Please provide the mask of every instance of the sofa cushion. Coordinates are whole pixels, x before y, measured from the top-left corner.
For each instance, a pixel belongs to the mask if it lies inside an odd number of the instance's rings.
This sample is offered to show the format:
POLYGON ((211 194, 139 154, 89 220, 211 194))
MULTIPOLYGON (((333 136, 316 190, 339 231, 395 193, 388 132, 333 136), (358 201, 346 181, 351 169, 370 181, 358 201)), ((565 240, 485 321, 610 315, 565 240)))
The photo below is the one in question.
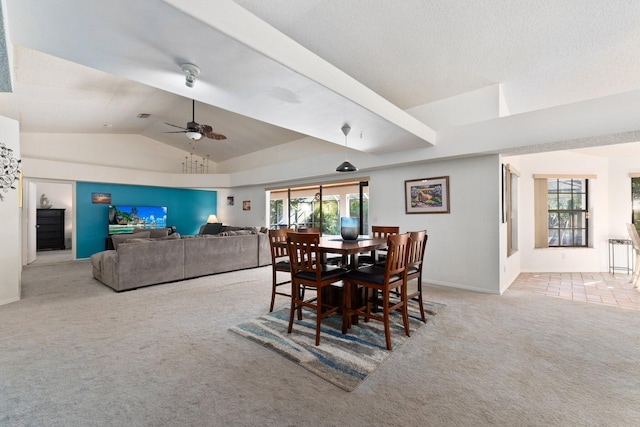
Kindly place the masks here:
MULTIPOLYGON (((111 236, 114 248, 115 249, 117 250, 119 245, 127 240, 134 238, 133 234, 115 234, 111 236)), ((148 231, 143 231, 141 232, 135 233, 135 238, 149 238, 150 236, 150 232, 148 231)))
POLYGON ((213 236, 209 238, 184 239, 185 260, 184 262, 185 270, 185 277, 189 278, 224 272, 256 267, 258 266, 257 235, 244 235, 240 236, 221 237, 213 236))
POLYGON ((131 232, 137 235, 134 237, 140 237, 136 234, 140 233, 149 232, 151 238, 158 238, 165 237, 169 235, 169 228, 146 229, 144 229, 140 228, 142 229, 135 229, 131 232))

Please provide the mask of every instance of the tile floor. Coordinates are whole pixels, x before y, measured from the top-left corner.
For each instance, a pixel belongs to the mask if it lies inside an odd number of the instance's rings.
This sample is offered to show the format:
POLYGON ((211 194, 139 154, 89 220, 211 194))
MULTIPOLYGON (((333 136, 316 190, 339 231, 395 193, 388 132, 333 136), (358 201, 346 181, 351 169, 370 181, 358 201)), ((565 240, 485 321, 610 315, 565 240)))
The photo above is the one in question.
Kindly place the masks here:
POLYGON ((609 273, 521 273, 508 289, 513 290, 537 293, 548 296, 592 303, 616 306, 629 309, 640 310, 640 289, 633 288, 633 284, 629 282, 631 275, 620 273, 613 274, 609 273))

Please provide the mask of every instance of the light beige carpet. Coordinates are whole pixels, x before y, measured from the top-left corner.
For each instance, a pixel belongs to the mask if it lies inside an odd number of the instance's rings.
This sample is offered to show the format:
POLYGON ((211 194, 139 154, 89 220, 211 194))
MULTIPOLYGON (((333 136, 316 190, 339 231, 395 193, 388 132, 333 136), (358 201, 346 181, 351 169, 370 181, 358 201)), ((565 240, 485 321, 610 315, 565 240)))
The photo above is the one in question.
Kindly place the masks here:
MULTIPOLYGON (((425 298, 448 306, 420 328, 354 392, 345 392, 277 354, 229 331, 230 327, 267 312, 270 293, 270 267, 145 288, 119 294, 91 279, 89 262, 81 261, 25 268, 23 275, 24 300, 0 307, 0 426, 358 426, 383 425, 407 426, 632 426, 640 424, 640 312, 563 300, 510 290, 500 297, 427 285, 425 298)), ((276 310, 287 307, 286 297, 279 297, 276 310)))

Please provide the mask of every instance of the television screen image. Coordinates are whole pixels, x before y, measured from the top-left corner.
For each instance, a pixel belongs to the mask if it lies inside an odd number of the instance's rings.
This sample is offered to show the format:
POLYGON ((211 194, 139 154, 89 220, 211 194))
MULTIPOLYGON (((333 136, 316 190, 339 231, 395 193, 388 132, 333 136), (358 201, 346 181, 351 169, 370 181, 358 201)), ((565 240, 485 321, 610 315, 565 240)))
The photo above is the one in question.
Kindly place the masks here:
POLYGON ((117 234, 130 233, 135 229, 140 229, 165 228, 167 223, 167 207, 151 206, 132 206, 119 205, 115 206, 109 206, 108 213, 108 220, 109 234, 117 234))

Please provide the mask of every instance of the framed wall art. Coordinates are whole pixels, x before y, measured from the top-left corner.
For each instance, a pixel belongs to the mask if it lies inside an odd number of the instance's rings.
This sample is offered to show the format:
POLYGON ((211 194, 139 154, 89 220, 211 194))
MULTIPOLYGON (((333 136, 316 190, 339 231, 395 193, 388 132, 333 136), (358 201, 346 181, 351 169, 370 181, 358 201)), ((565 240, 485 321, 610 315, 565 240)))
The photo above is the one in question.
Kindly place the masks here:
POLYGON ((111 204, 111 193, 104 193, 92 192, 92 203, 95 204, 111 204))
POLYGON ((407 214, 440 213, 450 213, 449 192, 449 176, 443 176, 441 177, 425 178, 405 181, 405 210, 407 214))
POLYGON ((243 210, 247 211, 251 209, 251 202, 249 201, 244 201, 242 202, 243 210))

